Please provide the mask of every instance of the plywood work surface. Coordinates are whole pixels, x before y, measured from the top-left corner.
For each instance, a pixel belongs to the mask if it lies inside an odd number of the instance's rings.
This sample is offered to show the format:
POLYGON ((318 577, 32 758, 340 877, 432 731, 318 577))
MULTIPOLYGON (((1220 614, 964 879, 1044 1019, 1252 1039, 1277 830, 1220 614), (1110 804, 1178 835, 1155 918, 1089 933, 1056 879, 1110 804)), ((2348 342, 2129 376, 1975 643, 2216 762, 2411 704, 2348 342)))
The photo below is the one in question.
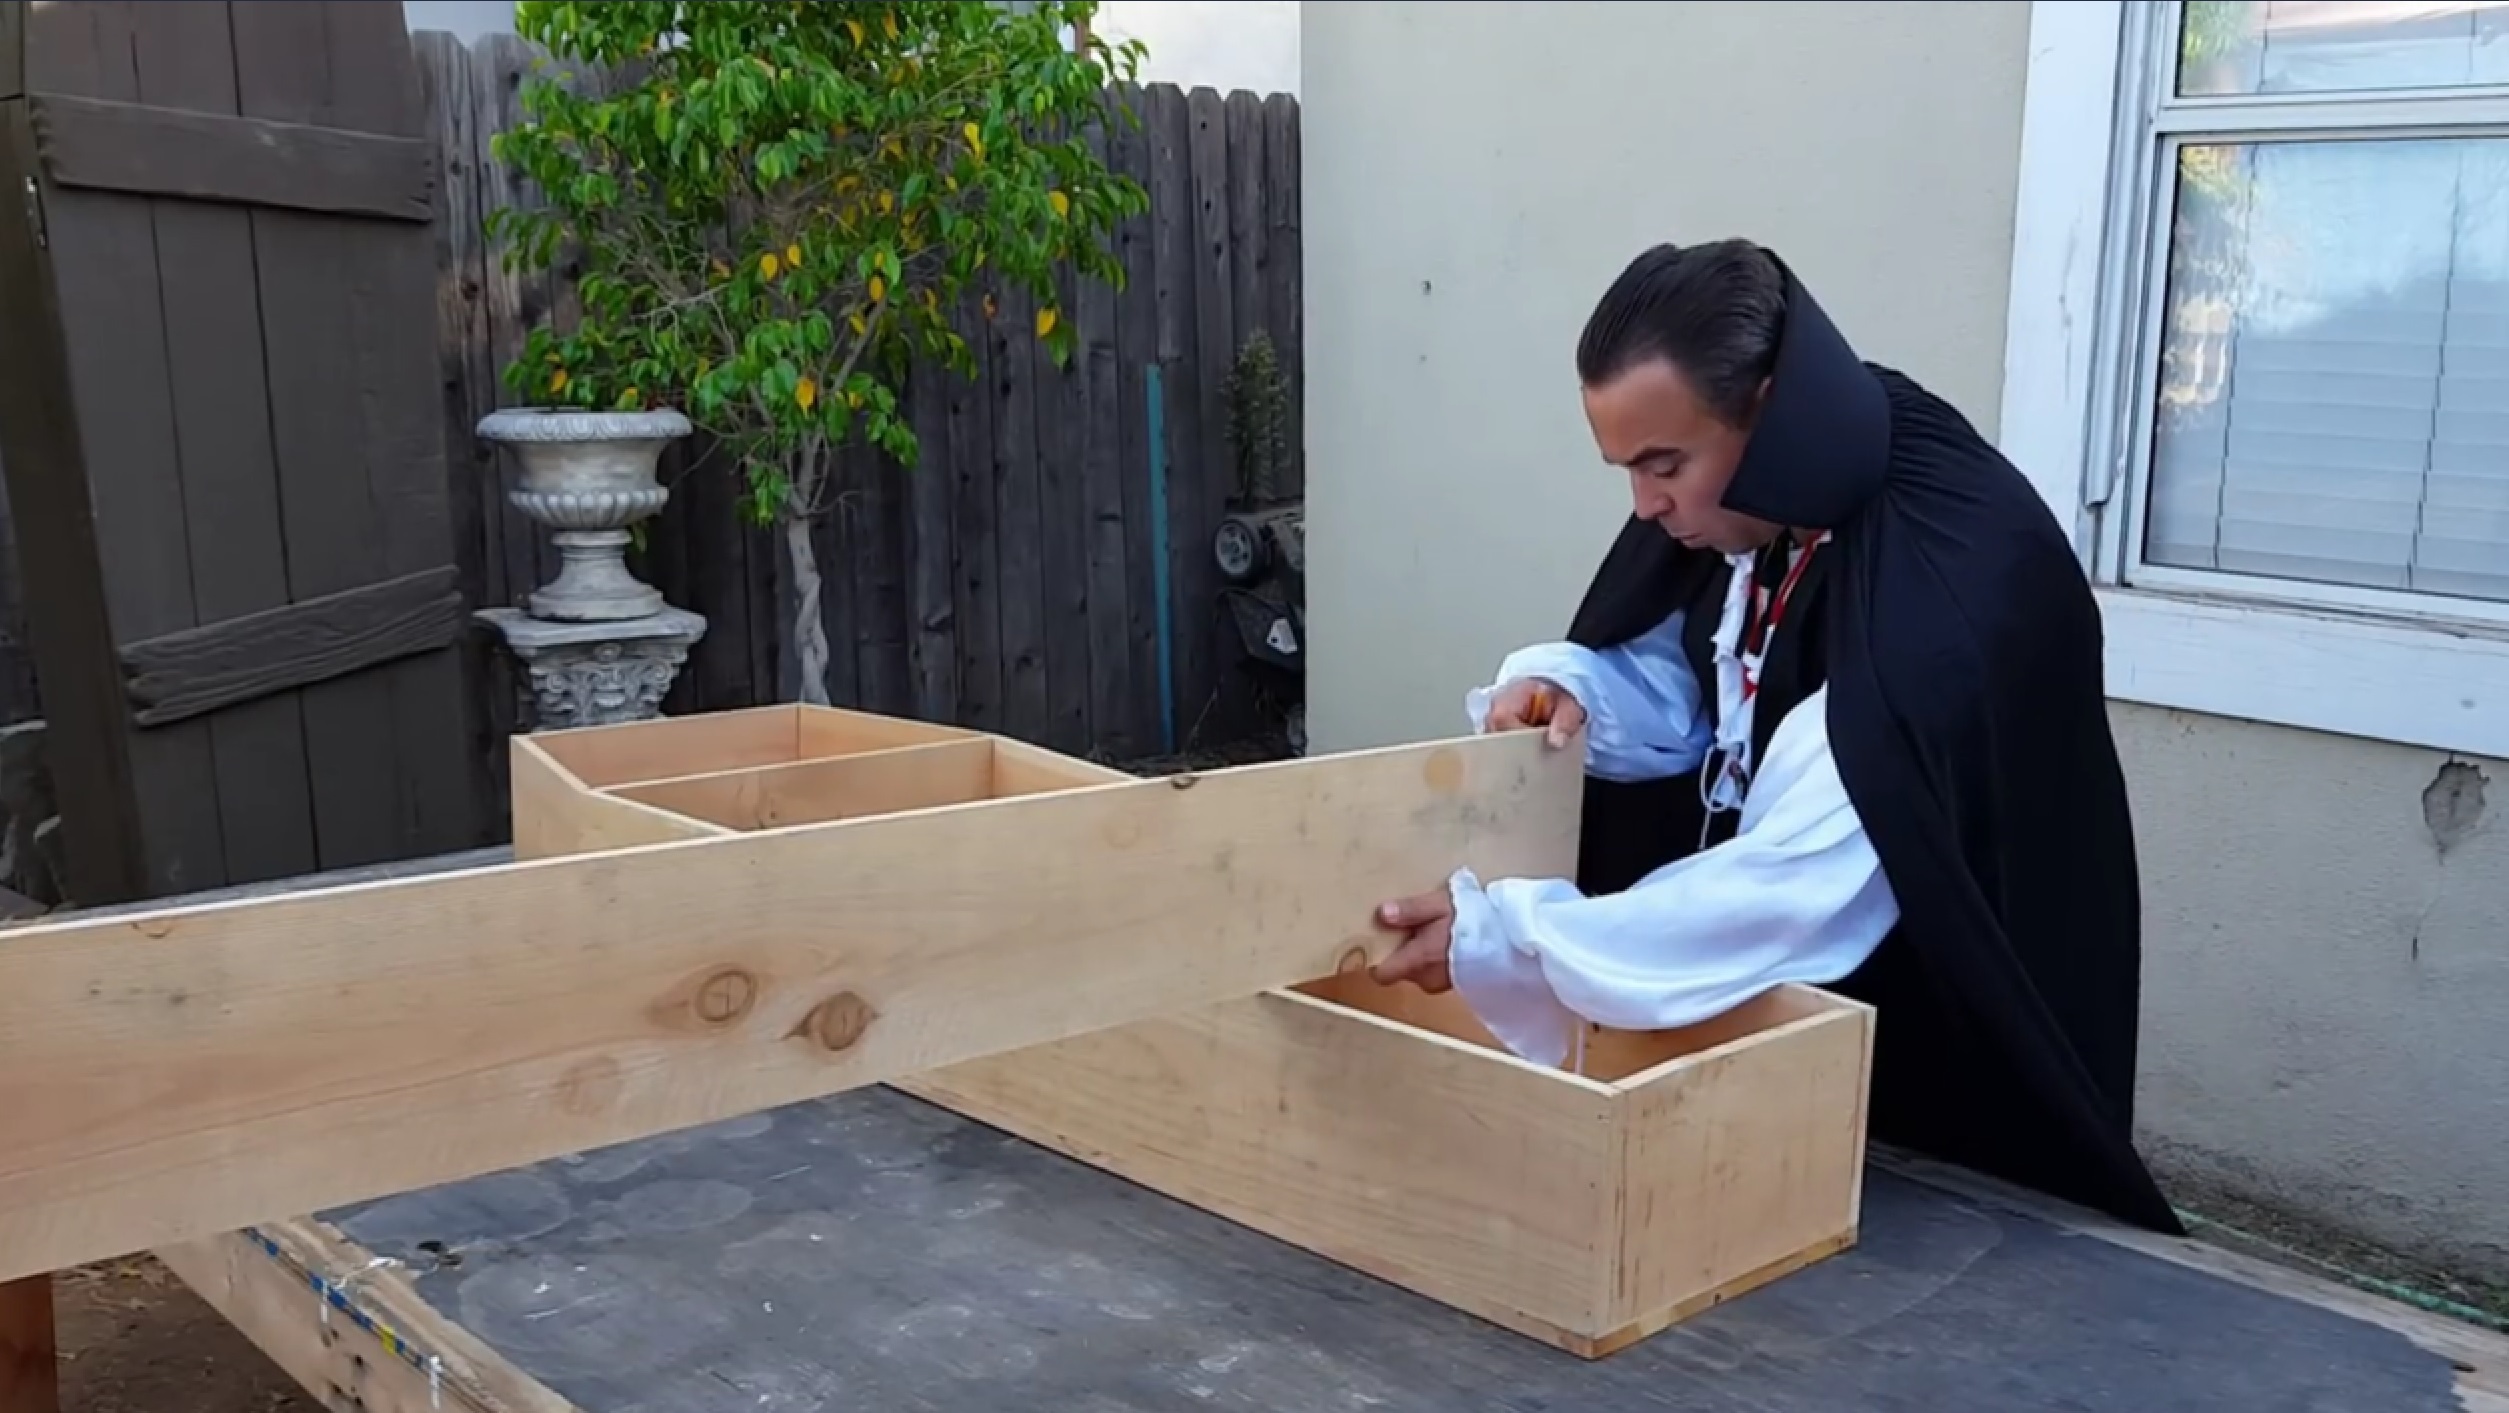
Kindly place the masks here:
POLYGON ((1547 1409, 1705 1413, 1994 1413, 2057 1408, 2096 1413, 2310 1409, 2346 1413, 2463 1413, 2451 1360, 2370 1321, 2076 1233, 2027 1211, 1876 1171, 1859 1247, 1597 1363, 1582 1361, 881 1087, 328 1214, 347 1267, 381 1256, 408 1263, 424 1313, 401 1328, 458 1328, 465 1350, 493 1350, 486 1394, 449 1409, 574 1408, 586 1413, 746 1413, 852 1407, 955 1413, 1165 1413, 1180 1408, 1465 1413, 1547 1409))

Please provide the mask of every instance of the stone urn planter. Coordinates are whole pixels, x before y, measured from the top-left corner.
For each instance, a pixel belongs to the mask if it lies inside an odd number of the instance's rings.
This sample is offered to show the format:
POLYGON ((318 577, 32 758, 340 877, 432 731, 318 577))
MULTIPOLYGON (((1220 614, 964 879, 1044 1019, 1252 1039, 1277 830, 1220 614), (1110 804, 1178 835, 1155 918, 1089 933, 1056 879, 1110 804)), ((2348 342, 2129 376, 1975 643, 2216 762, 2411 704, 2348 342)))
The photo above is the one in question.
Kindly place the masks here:
POLYGON ((560 623, 604 623, 649 618, 665 610, 662 594, 634 577, 624 562, 631 526, 662 511, 670 493, 656 478, 658 459, 667 445, 692 433, 692 423, 676 411, 598 412, 543 408, 513 408, 491 413, 478 424, 477 435, 514 453, 521 474, 509 502, 550 531, 563 563, 558 575, 529 594, 525 608, 533 618, 560 623))

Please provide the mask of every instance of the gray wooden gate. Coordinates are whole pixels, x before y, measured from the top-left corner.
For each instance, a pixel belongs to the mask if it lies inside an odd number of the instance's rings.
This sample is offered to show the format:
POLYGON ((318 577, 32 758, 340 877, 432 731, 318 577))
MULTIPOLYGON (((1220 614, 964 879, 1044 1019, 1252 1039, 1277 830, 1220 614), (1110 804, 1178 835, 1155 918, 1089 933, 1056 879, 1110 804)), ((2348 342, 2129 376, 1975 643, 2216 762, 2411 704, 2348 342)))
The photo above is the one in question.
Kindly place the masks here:
POLYGON ((465 621, 450 532, 434 337, 435 275, 430 229, 439 179, 399 5, 367 0, 7 3, 0 10, 0 450, 15 516, 32 640, 48 718, 74 901, 89 905, 432 853, 481 842, 484 764, 469 743, 475 703, 457 646, 465 621))

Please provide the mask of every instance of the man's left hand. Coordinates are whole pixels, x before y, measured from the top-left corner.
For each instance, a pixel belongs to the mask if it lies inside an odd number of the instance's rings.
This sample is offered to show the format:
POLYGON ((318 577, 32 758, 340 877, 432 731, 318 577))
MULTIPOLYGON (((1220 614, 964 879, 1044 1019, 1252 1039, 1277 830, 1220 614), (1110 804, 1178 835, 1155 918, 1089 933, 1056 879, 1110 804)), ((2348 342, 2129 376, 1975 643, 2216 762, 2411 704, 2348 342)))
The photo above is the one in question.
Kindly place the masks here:
POLYGON ((1386 958, 1371 967, 1370 976, 1381 985, 1409 981, 1430 994, 1444 993, 1453 987, 1448 961, 1452 940, 1453 906, 1450 891, 1442 889, 1386 903, 1377 910, 1379 926, 1404 934, 1404 938, 1386 958))

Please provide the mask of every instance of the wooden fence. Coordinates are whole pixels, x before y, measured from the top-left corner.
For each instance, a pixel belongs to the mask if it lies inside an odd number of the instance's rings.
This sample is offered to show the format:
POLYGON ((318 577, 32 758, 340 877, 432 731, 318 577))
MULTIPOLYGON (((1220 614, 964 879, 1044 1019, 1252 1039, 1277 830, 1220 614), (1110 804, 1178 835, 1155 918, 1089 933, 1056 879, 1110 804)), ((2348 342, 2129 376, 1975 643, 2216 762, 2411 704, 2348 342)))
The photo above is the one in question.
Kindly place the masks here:
MULTIPOLYGON (((1148 191, 1150 210, 1117 233, 1125 290, 1089 282, 1060 301, 1075 320, 1081 351, 1061 370, 1034 345, 1025 297, 1001 296, 995 320, 960 316, 981 367, 975 380, 919 367, 907 391, 923 454, 912 472, 866 451, 844 458, 839 507, 816 527, 836 703, 969 725, 1107 759, 1144 758, 1257 728, 1249 710, 1210 711, 1231 699, 1238 652, 1220 614, 1209 540, 1236 484, 1225 394, 1231 367, 1250 334, 1265 330, 1281 355, 1293 418, 1302 400, 1298 110, 1294 97, 1160 85, 1117 92, 1141 123, 1109 125, 1105 159, 1148 191)), ((438 226, 440 345, 459 560, 476 604, 514 604, 552 569, 546 535, 504 502, 512 468, 471 434, 480 417, 506 400, 496 376, 537 320, 574 318, 567 280, 509 275, 482 233, 484 212, 536 197, 487 155, 491 136, 519 120, 519 90, 537 51, 511 35, 464 45, 446 33, 420 33, 413 41, 436 135, 445 148, 445 202, 438 226)), ((666 463, 673 501, 651 526, 638 568, 676 604, 707 616, 710 625, 665 709, 708 711, 791 697, 796 690, 773 535, 742 522, 732 470, 687 457, 666 463)))
MULTIPOLYGON (((975 380, 919 369, 907 392, 924 454, 912 473, 876 455, 852 454, 841 469, 846 497, 817 530, 836 702, 969 725, 1115 761, 1231 744, 1268 726, 1236 692, 1238 649, 1220 612, 1209 538, 1236 484, 1225 395, 1232 363, 1253 331, 1269 334, 1290 382, 1289 491, 1303 488, 1299 115, 1294 97, 1153 85, 1112 94, 1141 120, 1109 127, 1106 158, 1148 190, 1151 210, 1116 233, 1128 285, 1067 290, 1060 303, 1081 334, 1081 354, 1060 371, 1034 347, 1024 300, 1003 297, 994 323, 961 316, 981 366, 975 380)), ((490 137, 515 121, 534 51, 510 35, 465 47, 448 34, 420 33, 412 43, 445 178, 436 236, 441 394, 459 577, 473 606, 514 604, 555 569, 547 535, 507 505, 512 469, 471 431, 504 398, 496 374, 537 320, 575 317, 567 279, 510 275, 483 236, 485 212, 535 196, 486 156, 490 137)), ((794 695, 790 624, 779 606, 776 539, 739 516, 731 471, 682 458, 666 463, 674 500, 649 529, 639 568, 673 601, 710 621, 665 709, 676 712, 733 708, 794 695)), ((0 726, 40 715, 10 514, 0 496, 0 726)), ((512 675, 483 632, 468 650, 489 709, 475 728, 487 814, 502 819, 503 736, 516 725, 512 675)))

